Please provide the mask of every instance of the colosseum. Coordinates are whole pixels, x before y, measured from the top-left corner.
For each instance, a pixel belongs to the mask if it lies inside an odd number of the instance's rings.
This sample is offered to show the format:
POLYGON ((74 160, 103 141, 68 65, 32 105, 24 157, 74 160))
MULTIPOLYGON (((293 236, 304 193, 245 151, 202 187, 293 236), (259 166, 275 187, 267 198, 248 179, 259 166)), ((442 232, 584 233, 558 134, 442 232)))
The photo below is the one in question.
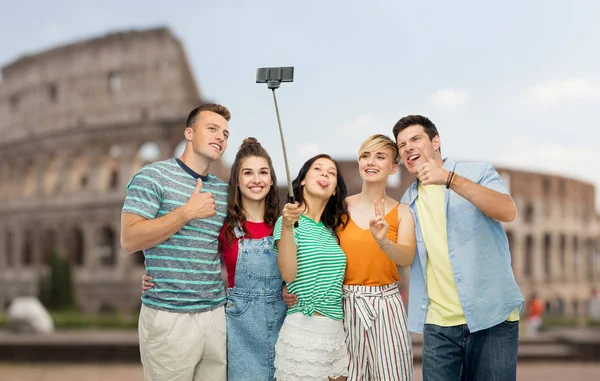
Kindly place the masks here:
MULTIPOLYGON (((167 28, 116 33, 56 48, 34 55, 22 57, 2 68, 0 88, 0 209, 0 312, 18 295, 37 295, 41 276, 47 272, 51 251, 71 260, 78 305, 84 314, 118 310, 124 313, 137 313, 140 303, 139 277, 143 272, 143 254, 126 255, 119 245, 120 216, 127 180, 146 162, 171 157, 181 143, 186 114, 202 102, 182 45, 167 28)), ((505 225, 511 248, 515 274, 525 296, 535 291, 546 300, 550 309, 567 314, 582 314, 591 289, 600 279, 600 218, 595 214, 594 185, 561 177, 498 168, 513 196, 520 212, 516 221, 505 225)), ((361 185, 356 161, 342 161, 341 168, 351 193, 359 192, 361 185)), ((400 170, 398 185, 389 188, 389 194, 399 200, 412 179, 406 171, 400 170)), ((224 180, 228 175, 227 168, 219 162, 212 170, 224 180)))
POLYGON ((600 283, 600 216, 596 213, 595 189, 592 184, 562 177, 502 168, 497 169, 511 193, 519 211, 517 219, 511 223, 505 224, 505 228, 511 249, 514 274, 526 299, 535 293, 546 301, 547 311, 559 315, 585 315, 592 289, 597 288, 600 283))
POLYGON ((15 296, 36 294, 40 276, 45 270, 52 250, 72 261, 78 303, 84 312, 115 310, 134 312, 139 306, 139 280, 143 270, 143 255, 126 255, 119 245, 120 213, 125 195, 125 186, 133 174, 149 159, 159 160, 171 157, 182 140, 186 115, 202 101, 181 43, 168 29, 160 29, 117 33, 60 47, 38 54, 22 57, 2 68, 2 81, 0 88, 0 191, 3 196, 0 201, 0 307, 4 309, 15 296))

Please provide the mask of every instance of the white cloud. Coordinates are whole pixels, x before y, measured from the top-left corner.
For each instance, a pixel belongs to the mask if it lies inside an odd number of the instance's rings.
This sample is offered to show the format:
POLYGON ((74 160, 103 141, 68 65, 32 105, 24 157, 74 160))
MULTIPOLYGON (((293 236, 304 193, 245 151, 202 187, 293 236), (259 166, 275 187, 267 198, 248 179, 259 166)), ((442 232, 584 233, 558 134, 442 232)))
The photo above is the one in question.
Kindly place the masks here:
POLYGON ((568 79, 551 79, 536 85, 532 86, 526 90, 526 96, 537 103, 548 105, 553 105, 566 102, 573 100, 587 100, 600 101, 600 81, 591 79, 577 78, 572 78, 568 79))
POLYGON ((336 132, 338 136, 349 137, 353 137, 358 135, 366 138, 369 134, 369 131, 373 131, 376 124, 375 118, 369 114, 362 114, 348 124, 346 124, 336 128, 336 132))
POLYGON ((436 107, 443 109, 456 109, 461 107, 467 104, 470 100, 471 96, 469 92, 465 90, 456 89, 450 88, 445 88, 438 90, 432 95, 431 100, 432 104, 436 107))

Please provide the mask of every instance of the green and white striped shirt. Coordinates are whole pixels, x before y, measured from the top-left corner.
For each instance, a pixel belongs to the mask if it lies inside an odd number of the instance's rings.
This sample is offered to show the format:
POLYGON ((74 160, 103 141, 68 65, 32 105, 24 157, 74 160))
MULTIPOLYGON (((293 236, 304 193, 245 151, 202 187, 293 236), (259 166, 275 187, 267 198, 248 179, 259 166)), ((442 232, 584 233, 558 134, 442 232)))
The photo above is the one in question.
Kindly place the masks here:
POLYGON ((180 161, 173 158, 144 166, 132 179, 127 187, 127 194, 122 212, 135 214, 148 219, 158 218, 184 205, 189 199, 196 186, 197 178, 202 178, 203 184, 201 192, 209 192, 214 195, 218 214, 209 218, 190 220, 182 229, 165 241, 144 251, 146 270, 154 279, 154 288, 143 293, 142 301, 147 307, 174 312, 199 312, 211 310, 225 303, 225 293, 221 276, 221 267, 218 249, 218 236, 226 215, 227 184, 211 174, 207 176, 200 176, 180 161))
MULTIPOLYGON (((294 242, 297 248, 297 262, 298 266, 296 279, 287 285, 289 292, 298 296, 298 304, 288 309, 287 315, 298 312, 311 316, 316 312, 335 320, 343 320, 342 299, 342 287, 346 265, 346 256, 338 244, 335 235, 321 222, 317 223, 308 217, 301 215, 298 228, 292 227, 294 242)), ((281 238, 282 216, 277 221, 274 230, 274 242, 281 238)), ((277 246, 274 250, 277 254, 277 246)))

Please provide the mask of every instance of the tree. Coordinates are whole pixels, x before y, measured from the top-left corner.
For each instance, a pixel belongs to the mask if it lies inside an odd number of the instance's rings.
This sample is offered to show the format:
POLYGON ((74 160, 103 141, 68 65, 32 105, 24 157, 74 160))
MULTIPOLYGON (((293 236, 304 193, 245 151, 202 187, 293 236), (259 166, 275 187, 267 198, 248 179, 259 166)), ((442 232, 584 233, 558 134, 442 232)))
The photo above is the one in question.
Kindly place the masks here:
POLYGON ((70 310, 76 308, 74 290, 71 271, 71 263, 66 259, 61 257, 53 250, 51 254, 50 263, 50 272, 48 276, 41 279, 40 284, 39 298, 42 303, 48 310, 60 311, 70 310))

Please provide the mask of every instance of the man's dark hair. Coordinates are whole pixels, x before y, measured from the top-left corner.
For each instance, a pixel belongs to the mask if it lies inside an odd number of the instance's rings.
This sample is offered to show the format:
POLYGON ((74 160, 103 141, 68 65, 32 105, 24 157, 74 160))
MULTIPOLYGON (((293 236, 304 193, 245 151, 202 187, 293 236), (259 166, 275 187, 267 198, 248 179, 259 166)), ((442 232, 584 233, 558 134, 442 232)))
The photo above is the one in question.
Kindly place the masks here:
POLYGON ((431 141, 435 136, 439 135, 439 134, 435 125, 431 120, 424 116, 420 115, 408 115, 403 117, 394 125, 393 130, 393 135, 397 144, 397 137, 400 132, 409 127, 415 125, 421 125, 431 141))
POLYGON ((199 114, 203 111, 208 111, 216 113, 222 116, 225 120, 230 121, 231 117, 230 111, 224 106, 219 104, 204 104, 194 109, 189 113, 186 124, 186 128, 193 128, 195 122, 199 114))

